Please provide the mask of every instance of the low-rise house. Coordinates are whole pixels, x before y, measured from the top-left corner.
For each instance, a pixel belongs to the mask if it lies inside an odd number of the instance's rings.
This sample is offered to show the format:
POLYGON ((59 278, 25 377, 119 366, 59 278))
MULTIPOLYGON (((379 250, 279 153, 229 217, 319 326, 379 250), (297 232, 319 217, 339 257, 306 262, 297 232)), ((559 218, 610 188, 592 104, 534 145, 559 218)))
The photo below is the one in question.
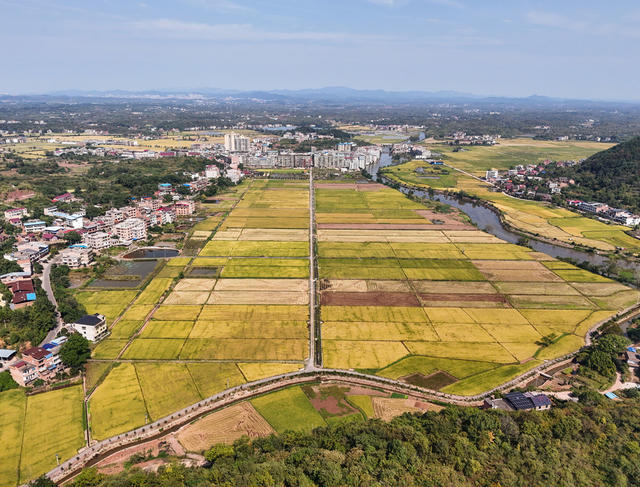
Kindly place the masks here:
POLYGON ((48 350, 43 347, 33 347, 22 352, 22 361, 26 362, 36 367, 38 377, 44 380, 51 379, 55 373, 55 371, 60 363, 59 352, 60 346, 54 346, 53 348, 48 350))
POLYGON ((23 226, 25 232, 30 233, 39 233, 44 231, 46 227, 46 222, 39 220, 32 220, 24 223, 23 226))
POLYGON ((550 398, 542 393, 536 394, 529 392, 512 392, 505 394, 503 398, 485 398, 482 409, 499 409, 511 411, 546 410, 551 408, 552 404, 550 398))
POLYGON ((60 255, 61 263, 73 269, 88 266, 93 260, 93 251, 88 246, 78 245, 74 245, 62 250, 59 255, 60 255))
POLYGON ((5 367, 8 367, 9 363, 13 360, 16 355, 16 350, 0 348, 0 371, 5 370, 5 367))
POLYGON ((95 314, 91 315, 86 315, 80 318, 70 325, 79 333, 88 340, 94 342, 99 341, 107 335, 107 327, 105 317, 99 314, 95 314))
POLYGON ((74 200, 74 196, 70 193, 67 192, 52 198, 52 202, 56 203, 65 202, 70 202, 74 200))
POLYGON ((19 309, 34 304, 36 300, 36 295, 33 283, 33 281, 29 279, 25 279, 23 280, 17 280, 6 283, 6 285, 12 293, 11 309, 19 309))
POLYGON ((14 381, 23 387, 27 386, 30 383, 38 378, 37 367, 23 360, 19 360, 19 361, 9 364, 9 371, 14 381))

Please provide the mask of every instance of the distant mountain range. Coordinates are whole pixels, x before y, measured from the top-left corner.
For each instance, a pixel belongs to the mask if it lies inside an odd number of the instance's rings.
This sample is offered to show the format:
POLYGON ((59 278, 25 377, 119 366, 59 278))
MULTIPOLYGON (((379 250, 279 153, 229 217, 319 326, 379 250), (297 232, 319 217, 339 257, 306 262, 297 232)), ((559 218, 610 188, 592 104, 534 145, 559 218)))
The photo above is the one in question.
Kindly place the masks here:
POLYGON ((362 90, 345 87, 327 87, 315 89, 285 90, 237 90, 210 88, 151 90, 140 91, 118 90, 99 91, 95 90, 64 90, 35 95, 0 95, 0 98, 29 98, 33 99, 54 98, 85 98, 159 100, 259 100, 273 102, 362 104, 457 103, 534 105, 540 106, 561 105, 600 105, 614 103, 603 101, 566 99, 535 95, 524 97, 487 96, 455 91, 408 91, 362 90))

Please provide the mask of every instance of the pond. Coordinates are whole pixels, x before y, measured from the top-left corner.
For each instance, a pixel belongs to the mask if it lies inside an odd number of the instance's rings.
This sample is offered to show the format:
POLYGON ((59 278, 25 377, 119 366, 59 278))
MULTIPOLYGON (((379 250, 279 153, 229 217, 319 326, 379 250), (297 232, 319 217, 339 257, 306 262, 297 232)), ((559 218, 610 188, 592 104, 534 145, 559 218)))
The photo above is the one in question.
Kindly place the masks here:
POLYGON ((89 287, 110 288, 134 288, 140 285, 149 275, 155 268, 158 263, 158 260, 146 260, 142 261, 123 261, 116 265, 108 269, 102 277, 92 282, 89 287))
POLYGON ((151 259, 166 258, 175 257, 179 255, 179 251, 174 249, 149 247, 151 248, 143 248, 137 249, 123 256, 123 258, 128 259, 151 259))

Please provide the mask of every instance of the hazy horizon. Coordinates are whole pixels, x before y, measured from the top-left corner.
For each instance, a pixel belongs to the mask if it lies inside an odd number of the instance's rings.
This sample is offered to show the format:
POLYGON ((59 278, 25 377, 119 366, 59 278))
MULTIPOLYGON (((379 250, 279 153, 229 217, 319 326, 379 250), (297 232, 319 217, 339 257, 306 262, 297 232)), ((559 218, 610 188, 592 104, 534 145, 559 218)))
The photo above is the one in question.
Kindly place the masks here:
POLYGON ((459 0, 326 0, 322 2, 283 0, 210 0, 146 1, 101 0, 88 7, 80 0, 0 0, 4 20, 0 40, 14 53, 4 59, 0 93, 39 94, 61 91, 159 91, 175 89, 193 91, 207 87, 231 87, 235 90, 292 90, 339 86, 390 91, 454 91, 483 96, 522 97, 536 95, 568 99, 634 101, 640 99, 636 88, 640 67, 632 61, 640 54, 640 4, 626 0, 605 7, 601 2, 569 0, 560 4, 548 0, 523 2, 459 0))

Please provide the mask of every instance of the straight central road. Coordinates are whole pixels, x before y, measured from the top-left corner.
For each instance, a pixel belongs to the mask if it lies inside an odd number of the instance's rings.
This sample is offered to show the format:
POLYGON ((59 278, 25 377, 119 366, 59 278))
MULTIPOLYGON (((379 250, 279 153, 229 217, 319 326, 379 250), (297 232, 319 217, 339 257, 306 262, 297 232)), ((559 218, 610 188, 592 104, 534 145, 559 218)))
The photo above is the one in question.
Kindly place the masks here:
POLYGON ((315 213, 313 174, 313 168, 309 168, 309 173, 309 356, 305 368, 306 371, 312 371, 316 369, 315 361, 316 355, 316 331, 315 302, 315 266, 314 243, 314 229, 315 213))

